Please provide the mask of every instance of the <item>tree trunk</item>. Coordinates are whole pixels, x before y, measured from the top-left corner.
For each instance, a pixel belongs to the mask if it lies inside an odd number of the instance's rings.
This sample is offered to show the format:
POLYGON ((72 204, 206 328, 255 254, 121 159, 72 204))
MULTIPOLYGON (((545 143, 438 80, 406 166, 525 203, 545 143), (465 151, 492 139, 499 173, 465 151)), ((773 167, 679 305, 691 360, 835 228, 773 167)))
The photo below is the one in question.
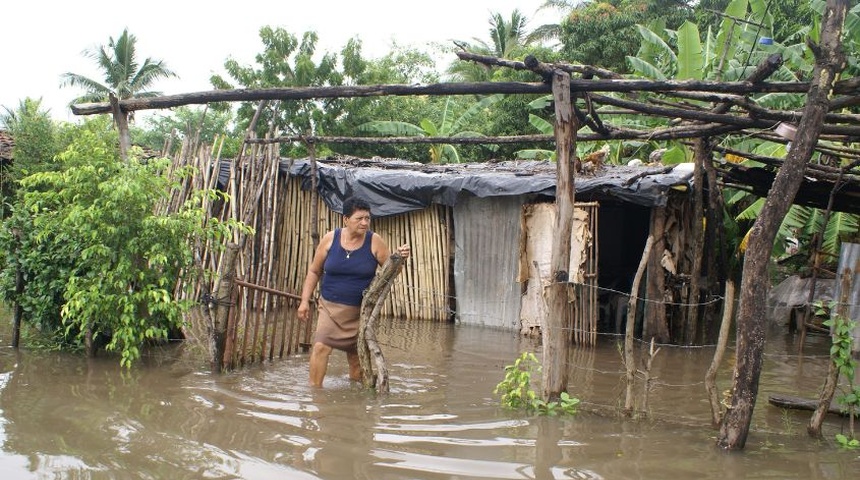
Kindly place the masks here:
POLYGON ((381 349, 378 343, 375 330, 380 311, 389 293, 393 282, 397 275, 401 272, 404 260, 399 254, 395 253, 385 263, 368 288, 362 300, 357 348, 362 374, 362 381, 365 386, 375 388, 378 392, 389 393, 388 368, 381 349), (374 376, 371 361, 371 357, 377 368, 377 375, 374 376))
POLYGON ((554 71, 552 88, 555 105, 555 123, 557 170, 555 237, 552 246, 550 270, 552 276, 547 291, 547 300, 548 312, 545 324, 541 330, 543 339, 542 366, 543 400, 548 401, 559 399, 561 393, 567 389, 570 340, 567 321, 570 303, 575 297, 569 295, 569 268, 574 205, 574 173, 571 156, 575 151, 575 135, 577 123, 572 107, 569 73, 554 71))
POLYGON ((120 156, 123 161, 128 161, 128 154, 131 146, 128 122, 128 113, 119 106, 119 101, 115 95, 112 92, 109 97, 110 103, 110 110, 119 133, 119 140, 120 156))
MULTIPOLYGON (((13 325, 12 348, 19 348, 21 326, 23 315, 23 308, 19 300, 14 303, 13 325)), ((16 299, 20 299, 24 291, 25 284, 23 272, 19 264, 16 268, 16 285, 15 289, 16 299)))
POLYGON ((207 321, 207 327, 210 346, 210 368, 213 373, 220 373, 223 369, 229 309, 226 303, 232 297, 236 267, 240 246, 234 243, 229 243, 226 248, 219 270, 219 277, 215 289, 215 297, 203 308, 204 316, 207 321))
POLYGON ((717 443, 720 447, 732 450, 745 448, 757 396, 764 351, 767 283, 767 266, 775 235, 802 181, 806 165, 817 142, 828 106, 828 99, 835 76, 843 67, 844 63, 841 47, 841 35, 848 4, 848 0, 828 0, 822 21, 821 42, 815 47, 816 59, 806 105, 797 129, 798 133, 783 166, 777 174, 759 217, 753 225, 743 268, 740 304, 737 323, 737 356, 730 407, 723 419, 717 443))

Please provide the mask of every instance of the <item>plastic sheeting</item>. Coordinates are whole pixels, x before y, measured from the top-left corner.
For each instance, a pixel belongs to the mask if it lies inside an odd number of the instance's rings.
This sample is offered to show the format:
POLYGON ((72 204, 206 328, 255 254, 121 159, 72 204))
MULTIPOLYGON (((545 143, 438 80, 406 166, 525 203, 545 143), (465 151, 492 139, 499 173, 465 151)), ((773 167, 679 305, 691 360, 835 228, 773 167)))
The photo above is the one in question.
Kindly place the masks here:
MULTIPOLYGON (((767 316, 773 323, 784 324, 789 321, 792 309, 806 306, 811 286, 811 278, 804 278, 794 275, 787 278, 769 291, 767 301, 767 316)), ((818 278, 815 285, 815 294, 813 298, 813 303, 818 302, 828 303, 834 299, 834 291, 835 281, 831 279, 824 279, 818 278)))
MULTIPOLYGON (((432 204, 455 206, 460 196, 466 194, 482 198, 533 194, 554 197, 556 180, 555 164, 547 161, 494 162, 471 164, 428 165, 400 160, 364 159, 317 160, 318 190, 327 206, 334 211, 341 212, 343 200, 352 195, 360 195, 370 202, 374 216, 385 217, 425 208, 432 204)), ((595 176, 576 176, 575 183, 577 201, 612 200, 627 202, 648 207, 665 205, 669 188, 689 186, 692 179, 692 164, 680 164, 671 169, 666 167, 633 167, 608 165, 595 176)), ((302 188, 311 189, 311 168, 309 159, 281 160, 281 171, 302 179, 302 188)))

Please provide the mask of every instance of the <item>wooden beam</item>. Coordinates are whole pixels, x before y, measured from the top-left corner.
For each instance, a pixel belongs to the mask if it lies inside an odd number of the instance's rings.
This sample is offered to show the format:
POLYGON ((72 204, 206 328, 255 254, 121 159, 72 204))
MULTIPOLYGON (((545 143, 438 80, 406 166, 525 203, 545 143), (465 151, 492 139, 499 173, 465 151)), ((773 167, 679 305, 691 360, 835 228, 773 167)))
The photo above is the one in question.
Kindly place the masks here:
MULTIPOLYGON (((141 110, 171 108, 185 105, 240 101, 245 102, 265 100, 304 100, 326 98, 426 95, 446 96, 451 95, 530 94, 547 94, 551 92, 550 85, 540 82, 451 82, 422 85, 403 85, 399 84, 309 87, 289 87, 254 89, 237 89, 217 90, 147 98, 136 98, 121 100, 118 105, 126 112, 141 110)), ((741 94, 760 93, 805 93, 809 87, 809 82, 765 82, 754 84, 747 82, 722 82, 687 80, 681 81, 665 80, 661 81, 617 79, 585 79, 569 81, 573 91, 629 92, 640 91, 660 92, 671 91, 697 91, 741 94)), ((75 115, 86 115, 111 113, 110 102, 72 104, 71 109, 75 115)), ((842 92, 837 88, 835 93, 856 93, 856 89, 842 92)))

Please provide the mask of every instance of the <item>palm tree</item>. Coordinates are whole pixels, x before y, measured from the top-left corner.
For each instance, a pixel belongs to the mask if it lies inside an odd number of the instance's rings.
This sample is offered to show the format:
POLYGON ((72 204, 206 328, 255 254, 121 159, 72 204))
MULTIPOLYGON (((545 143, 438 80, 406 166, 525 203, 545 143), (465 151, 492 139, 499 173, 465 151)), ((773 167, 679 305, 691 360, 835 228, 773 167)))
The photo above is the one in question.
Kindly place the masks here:
MULTIPOLYGON (((559 22, 554 24, 547 24, 541 25, 534 29, 529 35, 528 40, 531 42, 556 41, 560 39, 562 35, 562 27, 559 22)), ((558 11, 563 15, 567 15, 587 0, 546 0, 537 10, 554 10, 558 11)))
POLYGON ((489 31, 492 42, 492 47, 483 42, 479 42, 485 47, 490 47, 491 51, 497 56, 501 58, 507 58, 518 49, 526 44, 526 33, 527 17, 523 16, 519 10, 515 9, 511 14, 510 21, 506 21, 500 13, 493 13, 489 22, 491 27, 489 31))
POLYGON ((68 72, 61 76, 61 87, 70 86, 83 88, 87 93, 74 99, 70 104, 107 101, 112 92, 118 99, 154 97, 162 93, 148 90, 155 81, 161 78, 177 77, 175 73, 168 68, 162 60, 147 58, 139 65, 137 60, 136 37, 125 28, 117 40, 110 36, 108 44, 94 49, 87 49, 82 53, 95 61, 104 75, 104 83, 82 75, 68 72))
MULTIPOLYGON (((511 14, 510 19, 506 20, 500 13, 492 13, 490 17, 489 42, 478 38, 474 38, 475 45, 471 46, 466 42, 461 42, 469 47, 475 53, 494 56, 500 58, 511 58, 529 43, 529 36, 526 30, 528 19, 516 9, 511 14)), ((486 81, 491 79, 494 68, 470 62, 455 62, 449 69, 448 73, 457 79, 464 81, 486 81)))

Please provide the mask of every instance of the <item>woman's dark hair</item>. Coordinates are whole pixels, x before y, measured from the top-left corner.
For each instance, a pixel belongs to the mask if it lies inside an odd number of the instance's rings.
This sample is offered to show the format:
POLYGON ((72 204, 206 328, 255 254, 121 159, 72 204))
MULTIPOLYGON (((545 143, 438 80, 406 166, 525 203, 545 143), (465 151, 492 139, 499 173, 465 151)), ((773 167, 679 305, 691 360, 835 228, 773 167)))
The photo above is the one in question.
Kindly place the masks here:
POLYGON ((343 204, 343 215, 347 217, 351 217, 355 212, 361 210, 370 212, 370 204, 364 199, 359 197, 351 196, 346 199, 343 204))

